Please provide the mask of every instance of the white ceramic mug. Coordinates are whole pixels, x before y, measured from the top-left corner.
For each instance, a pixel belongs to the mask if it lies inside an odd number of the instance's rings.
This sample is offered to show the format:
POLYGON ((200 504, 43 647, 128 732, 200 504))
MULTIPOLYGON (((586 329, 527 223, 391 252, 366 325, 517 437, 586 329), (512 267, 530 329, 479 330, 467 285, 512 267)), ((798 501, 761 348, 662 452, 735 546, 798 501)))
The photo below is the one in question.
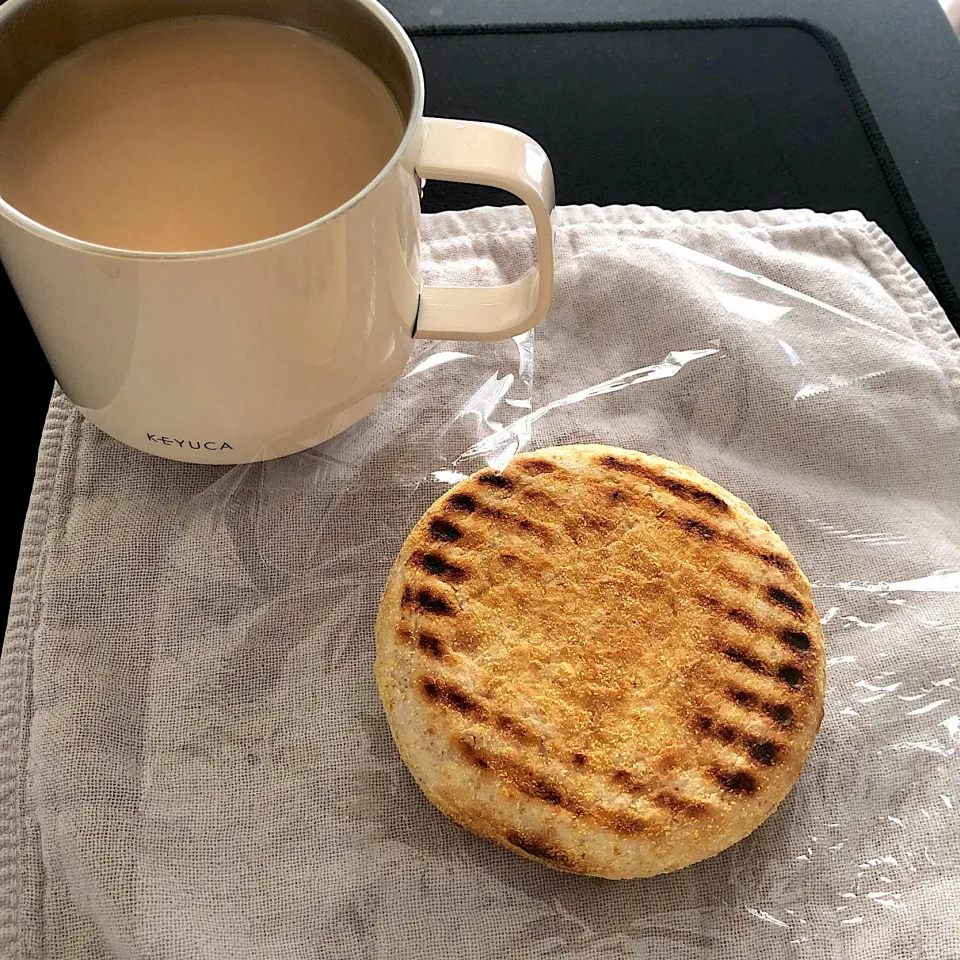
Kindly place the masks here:
POLYGON ((551 213, 554 197, 551 166, 542 148, 524 134, 503 126, 423 117, 423 75, 414 47, 396 20, 374 0, 99 0, 6 0, 0 7, 0 110, 40 70, 84 43, 118 29, 167 17, 204 13, 253 17, 287 24, 331 38, 373 69, 390 89, 405 115, 404 137, 385 169, 357 195, 329 215, 277 237, 225 249, 186 253, 155 253, 107 248, 71 238, 32 221, 0 198, 0 256, 61 387, 86 417, 110 435, 138 449, 172 459, 208 463, 249 462, 283 456, 312 446, 349 427, 372 409, 401 374, 415 338, 499 340, 527 331, 544 316, 550 301, 553 273, 551 213), (513 192, 532 210, 537 235, 538 265, 518 282, 474 289, 421 286, 419 262, 419 201, 423 178, 487 184, 513 192))

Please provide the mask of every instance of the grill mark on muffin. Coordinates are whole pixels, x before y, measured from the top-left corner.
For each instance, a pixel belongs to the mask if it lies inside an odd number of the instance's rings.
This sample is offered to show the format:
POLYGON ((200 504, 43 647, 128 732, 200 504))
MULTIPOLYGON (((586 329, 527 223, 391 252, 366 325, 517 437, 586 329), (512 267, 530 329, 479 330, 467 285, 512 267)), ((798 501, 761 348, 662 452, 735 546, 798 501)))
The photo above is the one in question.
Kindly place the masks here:
POLYGON ((633 502, 634 498, 629 495, 626 491, 621 488, 607 489, 607 497, 610 503, 614 504, 621 505, 633 502))
POLYGON ((513 488, 513 481, 508 477, 501 473, 491 470, 478 473, 475 477, 476 482, 486 486, 502 490, 509 490, 513 488))
MULTIPOLYGON (((565 806, 570 802, 559 787, 547 779, 532 775, 528 783, 524 785, 524 790, 530 795, 551 805, 565 806)), ((575 812, 580 812, 578 805, 575 812)))
POLYGON ((701 817, 709 810, 708 805, 672 790, 661 790, 650 798, 653 803, 676 815, 694 817, 701 817))
POLYGON ((438 518, 431 521, 429 525, 429 533, 432 538, 441 542, 456 542, 460 540, 463 535, 461 530, 452 523, 442 518, 438 518))
POLYGON ((562 511, 564 507, 556 499, 544 491, 531 487, 527 487, 522 490, 520 494, 521 499, 537 504, 558 513, 562 511))
POLYGON ((701 605, 722 615, 727 619, 740 625, 749 630, 756 630, 759 625, 754 615, 741 608, 727 606, 715 597, 705 594, 698 594, 697 599, 701 605))
POLYGON ((733 621, 748 629, 755 630, 758 626, 756 618, 751 614, 743 609, 735 608, 728 608, 725 612, 728 619, 733 621))
POLYGON ((616 810, 599 808, 590 812, 590 817, 603 826, 607 827, 619 835, 628 836, 654 832, 657 826, 647 818, 630 812, 626 810, 616 810))
POLYGON ((540 743, 540 738, 530 730, 519 720, 507 714, 502 714, 492 710, 477 697, 464 690, 455 683, 438 678, 424 676, 419 679, 419 687, 424 698, 432 703, 458 712, 477 722, 493 727, 501 733, 522 744, 540 743))
POLYGON ((452 602, 432 588, 428 586, 417 589, 407 584, 403 590, 401 605, 407 608, 440 616, 451 617, 456 616, 458 611, 452 602))
MULTIPOLYGON (((744 540, 734 532, 728 532, 717 531, 717 535, 714 539, 718 545, 730 550, 740 553, 787 574, 793 574, 794 570, 785 557, 760 550, 753 544, 744 540)), ((753 583, 750 588, 755 589, 761 587, 760 583, 753 583)))
POLYGON ((744 731, 702 715, 695 718, 694 727, 703 734, 725 745, 735 744, 744 749, 752 760, 765 766, 773 766, 782 753, 782 745, 770 740, 759 740, 744 731))
POLYGON ((500 507, 485 503, 478 503, 475 513, 496 521, 502 525, 515 528, 519 532, 530 535, 547 545, 551 545, 555 539, 553 531, 545 525, 527 518, 516 515, 500 507))
POLYGON ((805 683, 805 678, 801 669, 793 665, 788 664, 779 668, 776 675, 777 679, 794 689, 801 687, 805 683))
POLYGON ((440 638, 431 633, 422 632, 417 635, 417 643, 421 651, 431 656, 438 658, 442 658, 446 653, 446 649, 440 638))
POLYGON ((768 671, 767 665, 760 659, 742 648, 738 647, 728 646, 721 650, 722 655, 728 659, 745 667, 758 674, 767 675, 768 671))
POLYGON ((687 532, 704 540, 715 540, 719 535, 719 531, 710 525, 697 519, 684 516, 675 519, 679 526, 687 532))
POLYGON ((647 784, 630 771, 623 769, 619 769, 612 772, 609 777, 610 781, 615 785, 623 789, 632 794, 640 796, 648 793, 649 789, 647 784))
POLYGON ((733 688, 728 691, 731 699, 738 705, 752 712, 761 712, 780 727, 789 727, 794 719, 793 709, 785 703, 764 701, 757 694, 738 688, 733 688))
MULTIPOLYGON (((721 647, 719 652, 726 658, 760 675, 770 676, 794 690, 800 689, 806 682, 806 677, 802 669, 796 665, 789 663, 778 666, 769 664, 742 647, 732 646, 721 647)), ((772 716, 776 722, 780 723, 768 709, 768 715, 772 716)))
POLYGON ((767 598, 776 605, 783 608, 788 611, 796 617, 801 619, 807 614, 807 609, 805 603, 798 597, 778 587, 768 587, 766 593, 767 598))
POLYGON ((788 629, 783 631, 779 634, 780 640, 799 652, 805 652, 809 650, 811 645, 811 641, 809 636, 805 631, 792 630, 788 629))
POLYGON ((570 520, 565 525, 569 534, 575 542, 581 542, 585 533, 595 532, 603 533, 614 527, 614 522, 606 517, 591 512, 583 511, 580 515, 570 520))
POLYGON ((515 554, 507 552, 503 552, 499 556, 500 561, 506 566, 511 567, 515 567, 521 563, 521 559, 515 554))
POLYGON ((652 765, 654 770, 663 775, 669 776, 682 767, 682 754, 676 749, 666 749, 654 758, 652 765))
POLYGON ((559 785, 514 759, 486 750, 469 739, 462 737, 455 742, 461 754, 468 762, 485 769, 490 770, 525 794, 553 806, 558 806, 577 814, 583 813, 583 809, 579 799, 575 796, 564 792, 559 785))
POLYGON ((681 480, 664 477, 661 483, 668 491, 681 498, 701 505, 720 513, 725 514, 730 512, 730 508, 726 501, 711 492, 681 480))
POLYGON ((495 716, 494 724, 499 731, 522 743, 529 743, 540 742, 540 738, 537 737, 515 718, 505 714, 495 716))
POLYGON ((418 568, 428 574, 450 583, 462 583, 468 576, 467 571, 462 567, 448 560, 438 553, 419 551, 411 555, 408 565, 418 568))
POLYGON ((540 861, 566 869, 573 870, 578 866, 578 861, 560 848, 540 838, 526 836, 517 831, 511 830, 506 833, 505 838, 508 843, 540 861))
POLYGON ((457 748, 466 761, 482 769, 491 769, 491 764, 484 753, 477 750, 472 742, 461 737, 456 743, 457 748))
MULTIPOLYGON (((701 518, 665 509, 656 514, 659 518, 671 521, 686 532, 699 539, 748 556, 791 577, 796 575, 796 565, 787 557, 768 551, 745 539, 734 530, 724 531, 701 518)), ((755 582, 751 583, 747 578, 728 569, 724 571, 727 580, 755 590, 762 585, 755 582)), ((776 587, 770 587, 769 590, 784 594, 790 598, 787 603, 803 603, 798 598, 776 587)), ((782 605, 779 600, 775 600, 778 605, 782 605)), ((803 613, 807 612, 804 606, 803 613)))
POLYGON ((766 564, 779 570, 784 573, 791 574, 795 572, 795 565, 789 558, 779 554, 767 552, 764 552, 757 555, 760 560, 766 564))
POLYGON ((713 768, 709 771, 712 778, 724 789, 732 793, 743 795, 749 795, 757 791, 758 785, 756 778, 748 772, 743 770, 733 770, 722 768, 713 768))
POLYGON ((465 716, 477 719, 484 717, 486 712, 482 704, 474 697, 454 684, 437 679, 421 678, 419 688, 424 698, 433 703, 447 707, 465 716))
POLYGON ((535 458, 531 459, 518 459, 514 465, 518 469, 526 473, 534 475, 540 475, 553 472, 558 469, 558 465, 548 460, 542 458, 538 459, 535 458))
POLYGON ((747 743, 747 750, 752 759, 761 764, 767 766, 773 765, 776 761, 781 751, 779 745, 771 741, 753 741, 747 743))
POLYGON ((469 494, 465 493, 458 493, 449 497, 446 504, 458 512, 471 513, 477 509, 477 502, 475 498, 469 494))
POLYGON ((767 703, 763 705, 765 713, 777 724, 783 727, 787 727, 791 725, 794 719, 794 714, 792 709, 789 705, 781 703, 767 703))
POLYGON ((730 744, 734 742, 738 739, 738 733, 736 729, 727 724, 715 721, 708 717, 704 716, 698 716, 695 721, 696 728, 704 734, 717 741, 724 744, 730 744))
POLYGON ((511 758, 487 750, 463 736, 454 742, 466 761, 482 769, 488 770, 524 794, 552 806, 558 807, 578 817, 590 819, 620 834, 629 835, 649 831, 651 825, 649 820, 626 810, 612 809, 591 805, 575 792, 566 790, 547 776, 511 758))
POLYGON ((598 462, 607 468, 636 475, 684 500, 695 503, 719 514, 729 514, 731 509, 727 502, 718 495, 686 481, 668 476, 637 461, 626 461, 612 455, 602 455, 598 462))
POLYGON ((722 582, 733 585, 740 588, 745 591, 752 592, 755 588, 756 584, 747 577, 727 567, 728 568, 719 568, 717 572, 722 582))

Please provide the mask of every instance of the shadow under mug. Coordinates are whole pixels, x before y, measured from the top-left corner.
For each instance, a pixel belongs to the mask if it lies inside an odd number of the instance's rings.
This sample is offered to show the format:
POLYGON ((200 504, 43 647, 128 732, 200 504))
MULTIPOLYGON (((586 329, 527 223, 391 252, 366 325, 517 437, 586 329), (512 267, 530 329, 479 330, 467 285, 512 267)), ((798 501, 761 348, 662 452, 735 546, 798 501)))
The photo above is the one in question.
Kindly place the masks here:
POLYGON ((423 75, 414 47, 396 20, 374 0, 110 0, 6 0, 0 7, 0 111, 36 73, 88 41, 123 28, 168 17, 213 14, 250 17, 290 25, 331 39, 371 68, 391 91, 405 118, 404 137, 387 166, 351 200, 320 219, 279 236, 235 247, 195 252, 146 252, 109 248, 70 238, 28 218, 0 198, 0 257, 62 389, 90 421, 115 438, 138 449, 175 460, 229 464, 271 459, 306 449, 341 432, 371 411, 402 373, 415 338, 485 340, 513 337, 533 327, 548 311, 553 279, 553 176, 543 149, 525 134, 497 125, 423 117, 423 75), (531 209, 537 230, 538 264, 522 279, 503 286, 466 288, 422 286, 419 263, 419 199, 424 178, 485 184, 513 192, 531 209))

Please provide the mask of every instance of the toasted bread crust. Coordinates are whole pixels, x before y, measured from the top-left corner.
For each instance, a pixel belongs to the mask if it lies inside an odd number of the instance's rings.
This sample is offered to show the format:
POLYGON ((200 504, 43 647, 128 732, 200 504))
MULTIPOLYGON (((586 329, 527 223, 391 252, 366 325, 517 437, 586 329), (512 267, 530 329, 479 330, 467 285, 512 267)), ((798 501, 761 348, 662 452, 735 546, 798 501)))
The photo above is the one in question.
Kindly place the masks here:
POLYGON ((652 876, 713 856, 749 833, 773 812, 797 779, 822 718, 825 677, 823 638, 807 581, 782 541, 744 502, 687 467, 632 451, 586 445, 546 449, 517 456, 501 474, 485 469, 457 485, 430 508, 406 540, 386 584, 377 623, 377 681, 398 751, 428 798, 456 822, 523 855, 561 870, 614 878, 652 876))

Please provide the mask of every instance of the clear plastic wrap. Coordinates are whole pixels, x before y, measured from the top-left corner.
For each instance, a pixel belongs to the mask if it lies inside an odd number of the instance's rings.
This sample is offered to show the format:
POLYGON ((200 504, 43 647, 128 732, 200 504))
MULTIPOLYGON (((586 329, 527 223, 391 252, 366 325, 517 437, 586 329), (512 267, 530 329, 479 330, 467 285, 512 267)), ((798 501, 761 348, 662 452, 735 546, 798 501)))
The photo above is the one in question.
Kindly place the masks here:
MULTIPOLYGON (((958 351, 930 295, 880 233, 857 218, 707 219, 612 213, 560 220, 556 306, 536 333, 495 344, 418 343, 406 374, 378 410, 348 432, 302 455, 225 471, 149 460, 76 423, 78 524, 60 537, 90 567, 158 550, 163 562, 137 604, 117 607, 114 587, 102 600, 149 654, 149 685, 141 694, 146 743, 138 770, 136 893, 99 879, 101 858, 121 841, 79 829, 72 837, 40 799, 38 828, 57 838, 44 855, 85 876, 77 910, 111 937, 119 956, 578 958, 956 957, 960 952, 957 742, 960 738, 960 616, 958 351), (780 533, 811 580, 828 644, 828 687, 825 722, 799 783, 777 813, 750 837, 712 860, 656 879, 615 883, 554 873, 466 833, 429 806, 404 768, 389 736, 372 677, 373 623, 383 582, 402 541, 426 507, 459 479, 486 464, 501 468, 516 451, 569 442, 598 442, 638 449, 687 463, 744 498, 780 533), (105 456, 126 478, 125 549, 89 536, 97 473, 105 456)), ((483 243, 447 219, 427 246, 426 270, 451 282, 507 280, 521 270, 528 235, 488 211, 467 222, 483 243)), ((39 643, 55 651, 77 591, 64 572, 48 574, 39 643)), ((46 777, 74 775, 41 722, 30 750, 51 750, 46 777)), ((122 639, 110 638, 114 658, 118 688, 134 682, 122 639)), ((93 751, 101 768, 113 762, 105 746, 93 751)), ((34 688, 53 682, 40 666, 34 688)))

